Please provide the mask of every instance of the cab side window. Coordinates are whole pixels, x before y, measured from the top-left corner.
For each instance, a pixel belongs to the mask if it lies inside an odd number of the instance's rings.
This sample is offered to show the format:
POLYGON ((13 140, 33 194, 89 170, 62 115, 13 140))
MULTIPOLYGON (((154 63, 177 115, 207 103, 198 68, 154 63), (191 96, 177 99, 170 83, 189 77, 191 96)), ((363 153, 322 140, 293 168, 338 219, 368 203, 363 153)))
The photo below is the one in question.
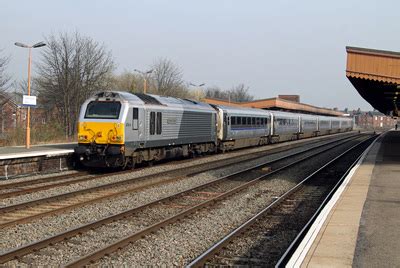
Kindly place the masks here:
POLYGON ((161 112, 157 112, 157 118, 156 122, 157 120, 156 129, 156 134, 159 135, 162 133, 162 114, 161 112))
POLYGON ((133 108, 132 119, 132 128, 133 130, 137 130, 138 128, 138 108, 133 108))
POLYGON ((150 112, 150 135, 154 135, 155 133, 155 112, 150 112))

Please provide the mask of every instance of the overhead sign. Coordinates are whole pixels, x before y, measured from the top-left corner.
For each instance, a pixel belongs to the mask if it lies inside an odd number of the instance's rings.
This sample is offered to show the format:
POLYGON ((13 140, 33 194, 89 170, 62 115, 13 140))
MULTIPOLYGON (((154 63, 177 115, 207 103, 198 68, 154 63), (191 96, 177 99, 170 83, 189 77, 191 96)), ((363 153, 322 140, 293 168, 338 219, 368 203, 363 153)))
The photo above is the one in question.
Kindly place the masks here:
POLYGON ((23 96, 23 106, 36 106, 37 104, 37 98, 36 96, 24 95, 23 96))

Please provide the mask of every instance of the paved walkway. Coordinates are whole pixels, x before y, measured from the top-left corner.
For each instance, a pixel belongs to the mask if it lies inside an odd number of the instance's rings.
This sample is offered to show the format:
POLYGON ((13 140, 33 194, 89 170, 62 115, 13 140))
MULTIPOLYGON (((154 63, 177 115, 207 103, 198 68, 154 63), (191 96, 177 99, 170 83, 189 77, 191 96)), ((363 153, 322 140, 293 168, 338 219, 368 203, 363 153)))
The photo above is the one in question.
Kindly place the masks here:
POLYGON ((375 166, 361 219, 356 248, 353 261, 353 267, 400 267, 400 131, 394 132, 388 133, 381 143, 381 147, 377 157, 375 166))
MULTIPOLYGON (((400 267, 400 131, 390 131, 378 140, 370 150, 363 162, 350 179, 342 194, 327 216, 315 238, 305 242, 303 246, 309 242, 310 246, 299 250, 294 254, 305 255, 300 267, 400 267)), ((300 265, 298 261, 296 265, 300 265)))
POLYGON ((45 145, 33 146, 27 150, 24 146, 6 147, 0 147, 0 160, 3 159, 23 157, 26 156, 26 157, 40 155, 53 154, 57 154, 72 153, 74 148, 78 144, 74 143, 65 143, 61 144, 51 144, 45 145))

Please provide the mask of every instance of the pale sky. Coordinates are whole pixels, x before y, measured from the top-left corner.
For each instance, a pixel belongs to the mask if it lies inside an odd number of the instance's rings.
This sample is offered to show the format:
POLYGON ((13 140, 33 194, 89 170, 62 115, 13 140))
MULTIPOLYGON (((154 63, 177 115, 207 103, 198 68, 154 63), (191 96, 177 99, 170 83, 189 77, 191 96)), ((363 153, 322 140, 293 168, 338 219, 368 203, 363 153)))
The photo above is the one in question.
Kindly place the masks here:
MULTIPOLYGON (((45 36, 62 31, 72 32, 77 31, 105 45, 112 53, 119 73, 125 70, 145 69, 159 57, 169 58, 183 70, 185 81, 228 89, 241 82, 250 87, 250 93, 257 98, 268 98, 283 94, 299 94, 302 102, 323 107, 333 107, 369 110, 371 106, 361 98, 345 76, 346 60, 345 46, 356 46, 377 49, 399 51, 400 31, 399 15, 400 1, 351 1, 347 0, 323 1, 225 1, 221 0, 183 1, 165 0, 127 1, 80 1, 76 0, 62 1, 1 1, 0 14, 0 49, 12 58, 7 72, 15 79, 27 78, 27 51, 13 45, 16 41, 32 44, 43 40, 45 36)), ((33 63, 40 60, 40 51, 33 51, 33 63)))

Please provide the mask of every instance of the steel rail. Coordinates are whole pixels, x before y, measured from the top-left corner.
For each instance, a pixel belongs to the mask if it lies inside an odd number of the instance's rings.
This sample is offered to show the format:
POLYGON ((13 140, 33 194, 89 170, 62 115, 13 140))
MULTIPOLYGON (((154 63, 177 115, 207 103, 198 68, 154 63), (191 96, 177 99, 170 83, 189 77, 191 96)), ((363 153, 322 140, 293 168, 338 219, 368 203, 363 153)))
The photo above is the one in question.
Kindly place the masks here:
MULTIPOLYGON (((354 167, 359 161, 363 155, 362 152, 357 158, 349 167, 330 191, 316 211, 299 233, 289 246, 285 252, 281 257, 275 266, 276 267, 280 267, 287 262, 298 246, 301 242, 301 240, 305 237, 306 233, 319 215, 323 209, 330 200, 340 186, 354 167)), ((376 141, 380 136, 379 134, 371 144, 372 146, 376 141)))
MULTIPOLYGON (((323 144, 320 146, 324 146, 324 144, 328 144, 345 140, 352 138, 359 137, 360 134, 356 134, 352 135, 346 135, 337 139, 332 140, 328 139, 319 140, 314 142, 313 141, 305 143, 301 143, 299 146, 288 144, 283 147, 271 149, 271 151, 265 151, 253 153, 246 154, 245 156, 249 155, 253 155, 255 156, 248 159, 246 159, 246 161, 250 161, 262 157, 267 156, 271 154, 280 153, 285 151, 289 149, 294 149, 308 145, 326 141, 327 142, 323 144)), ((203 172, 205 171, 197 171, 189 174, 187 175, 190 176, 194 176, 203 172)), ((227 164, 222 166, 222 167, 226 167, 231 166, 237 164, 235 163, 229 163, 227 164)), ((232 158, 239 158, 242 156, 240 155, 232 158)), ((321 147, 318 145, 314 147, 316 148, 321 147)), ((230 153, 232 152, 227 152, 230 153)))
POLYGON ((187 267, 199 267, 203 266, 208 259, 212 258, 215 254, 236 237, 242 233, 246 231, 246 229, 250 228, 252 224, 263 216, 286 199, 290 195, 297 191, 303 186, 305 182, 309 180, 318 173, 340 159, 345 155, 353 150, 359 146, 370 140, 371 139, 367 139, 358 143, 336 157, 309 175, 304 179, 285 193, 280 196, 274 201, 255 215, 235 229, 207 250, 200 255, 187 265, 187 267))
MULTIPOLYGON (((16 182, 0 185, 0 192, 6 190, 14 188, 19 189, 19 190, 0 193, 0 199, 5 199, 11 197, 22 195, 34 192, 72 184, 80 182, 87 181, 108 176, 119 175, 133 172, 130 170, 122 171, 109 173, 102 175, 91 174, 88 172, 80 172, 76 174, 69 174, 44 178, 41 178, 32 180, 16 182), (32 187, 20 189, 22 187, 26 186, 30 186, 44 183, 51 183, 49 184, 36 187, 32 187), (83 179, 71 180, 75 177, 82 176, 89 176, 92 175, 96 177, 90 177, 83 179), (64 182, 58 183, 52 183, 61 180, 69 180, 64 182)), ((231 157, 226 160, 233 160, 243 158, 251 155, 254 156, 245 160, 248 161, 270 154, 281 152, 290 148, 296 148, 298 144, 294 145, 289 144, 282 147, 263 151, 254 153, 248 153, 241 155, 231 157)), ((198 171, 190 174, 187 176, 193 176, 197 174, 204 172, 202 171, 198 171)), ((222 167, 232 165, 232 163, 228 163, 226 164, 219 167, 222 167)), ((337 139, 338 140, 344 139, 349 136, 356 136, 354 135, 347 135, 343 138, 337 139)), ((304 144, 313 143, 313 141, 300 144, 299 147, 304 144)), ((315 142, 321 142, 329 139, 322 139, 315 142)), ((140 169, 135 169, 135 171, 142 170, 140 169)), ((195 167, 199 167, 196 164, 195 167)), ((205 165, 203 164, 197 164, 200 165, 205 165)))
MULTIPOLYGON (((197 205, 191 207, 177 214, 150 226, 115 242, 96 251, 72 261, 65 265, 65 267, 79 267, 93 263, 97 260, 114 252, 144 237, 149 234, 153 233, 162 228, 170 224, 180 220, 199 210, 212 205, 230 196, 243 190, 265 178, 299 163, 332 149, 332 147, 321 151, 295 161, 291 163, 255 178, 224 193, 218 195, 197 205)), ((240 173, 247 172, 245 171, 241 171, 240 173)))
POLYGON ((65 179, 66 181, 61 182, 57 183, 49 184, 44 185, 35 187, 20 189, 22 190, 11 191, 3 193, 0 193, 0 199, 4 199, 12 197, 14 197, 35 192, 46 190, 57 187, 64 186, 76 183, 88 181, 102 178, 103 177, 109 176, 111 175, 106 175, 92 176, 89 174, 87 175, 83 175, 81 176, 85 176, 84 178, 80 178, 76 179, 71 178, 71 180, 65 179), (86 177, 87 176, 91 176, 92 177, 86 177))
MULTIPOLYGON (((194 168, 192 165, 191 167, 179 168, 164 172, 160 172, 140 177, 117 182, 110 183, 94 187, 45 198, 35 200, 10 206, 0 208, 0 216, 4 217, 7 213, 19 210, 24 209, 43 204, 49 204, 52 202, 61 202, 60 200, 70 199, 77 196, 81 197, 82 199, 84 194, 90 195, 94 193, 113 189, 151 178, 159 176, 164 176, 167 174, 174 174, 175 172, 194 168)), ((147 184, 147 185, 126 190, 109 193, 106 192, 104 195, 88 199, 75 204, 64 206, 35 214, 31 214, 25 217, 22 217, 15 219, 15 217, 8 221, 0 222, 0 227, 4 228, 5 227, 25 222, 48 215, 52 215, 61 212, 92 203, 105 199, 108 199, 116 196, 141 190, 145 188, 159 185, 163 183, 167 183, 185 178, 191 175, 191 172, 178 177, 147 184)), ((276 161, 316 149, 321 147, 359 137, 360 136, 356 135, 325 143, 293 153, 293 154, 276 159, 276 161)), ((206 167, 210 165, 210 163, 204 163, 197 165, 206 167)), ((208 168, 206 171, 222 168, 219 166, 212 168, 208 168)), ((257 167, 272 163, 270 160, 264 164, 258 165, 257 167)), ((223 166, 229 165, 233 165, 236 163, 232 163, 228 164, 223 164, 223 166)), ((253 168, 249 168, 247 171, 253 168)))
POLYGON ((0 191, 9 189, 22 187, 25 186, 29 186, 33 184, 37 184, 44 183, 51 181, 57 181, 67 179, 71 177, 86 175, 90 174, 86 172, 80 172, 76 173, 68 174, 56 176, 51 177, 41 178, 30 180, 21 181, 17 181, 5 184, 1 184, 0 187, 0 191))
MULTIPOLYGON (((135 215, 140 211, 149 207, 155 205, 172 200, 180 196, 197 191, 221 182, 235 176, 238 176, 249 171, 262 167, 264 165, 257 165, 257 166, 249 168, 229 174, 209 182, 187 190, 185 190, 170 196, 150 202, 146 204, 133 208, 111 216, 106 217, 97 221, 89 223, 56 235, 9 251, 1 255, 0 256, 0 263, 2 263, 20 257, 47 246, 64 240, 102 226, 109 223, 135 215)), ((296 151, 296 153, 286 156, 264 163, 265 166, 291 157, 300 153, 296 151)), ((266 174, 268 176, 285 168, 296 163, 293 163, 266 174)), ((310 148, 302 151, 303 153, 317 148, 310 148)), ((332 143, 337 143, 332 141, 330 144, 326 144, 323 146, 328 146, 332 143)), ((308 158, 303 158, 297 161, 303 161, 308 158)), ((341 141, 341 143, 345 143, 348 141, 341 141)), ((330 149, 334 146, 324 150, 325 151, 330 149)), ((350 137, 347 139, 354 138, 355 137, 350 137)), ((316 155, 322 152, 317 152, 316 155)))

